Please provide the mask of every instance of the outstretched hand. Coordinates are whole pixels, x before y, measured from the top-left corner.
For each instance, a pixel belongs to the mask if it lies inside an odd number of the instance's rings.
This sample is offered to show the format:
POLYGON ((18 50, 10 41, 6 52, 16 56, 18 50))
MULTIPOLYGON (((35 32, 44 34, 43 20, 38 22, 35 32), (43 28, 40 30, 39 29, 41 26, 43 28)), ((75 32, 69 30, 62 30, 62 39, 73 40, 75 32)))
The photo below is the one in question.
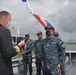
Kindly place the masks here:
POLYGON ((23 40, 18 44, 20 47, 24 46, 25 42, 25 40, 23 40))

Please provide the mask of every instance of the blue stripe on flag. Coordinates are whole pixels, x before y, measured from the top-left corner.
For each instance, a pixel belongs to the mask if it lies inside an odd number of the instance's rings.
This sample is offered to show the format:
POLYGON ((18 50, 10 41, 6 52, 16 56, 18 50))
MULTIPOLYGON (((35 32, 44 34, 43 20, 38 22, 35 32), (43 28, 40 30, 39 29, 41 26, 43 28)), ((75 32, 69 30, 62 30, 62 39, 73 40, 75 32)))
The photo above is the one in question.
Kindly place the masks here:
POLYGON ((51 26, 51 25, 46 19, 45 21, 47 25, 47 26, 51 26))
POLYGON ((22 0, 22 2, 27 2, 27 0, 22 0))

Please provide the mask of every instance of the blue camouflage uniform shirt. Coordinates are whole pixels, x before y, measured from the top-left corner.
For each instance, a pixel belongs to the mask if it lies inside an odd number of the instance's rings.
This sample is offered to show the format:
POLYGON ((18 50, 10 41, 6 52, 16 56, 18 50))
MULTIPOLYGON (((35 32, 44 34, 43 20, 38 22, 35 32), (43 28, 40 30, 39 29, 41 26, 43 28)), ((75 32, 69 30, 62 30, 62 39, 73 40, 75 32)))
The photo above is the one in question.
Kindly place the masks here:
POLYGON ((28 39, 25 43, 24 52, 25 52, 27 56, 32 56, 32 51, 34 48, 34 42, 30 39, 28 39))
POLYGON ((42 41, 43 40, 36 40, 35 43, 35 47, 34 51, 35 49, 35 54, 37 54, 37 53, 41 55, 41 51, 42 45, 41 47, 42 41))

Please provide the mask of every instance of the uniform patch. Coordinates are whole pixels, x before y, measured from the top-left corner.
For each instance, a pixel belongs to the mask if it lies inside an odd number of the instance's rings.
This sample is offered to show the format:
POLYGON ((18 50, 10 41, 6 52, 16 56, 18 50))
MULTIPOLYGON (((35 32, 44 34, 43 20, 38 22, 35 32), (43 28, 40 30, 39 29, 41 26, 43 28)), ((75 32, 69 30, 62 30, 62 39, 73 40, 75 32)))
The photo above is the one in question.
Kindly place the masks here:
POLYGON ((62 44, 61 47, 64 48, 65 48, 65 44, 62 44))

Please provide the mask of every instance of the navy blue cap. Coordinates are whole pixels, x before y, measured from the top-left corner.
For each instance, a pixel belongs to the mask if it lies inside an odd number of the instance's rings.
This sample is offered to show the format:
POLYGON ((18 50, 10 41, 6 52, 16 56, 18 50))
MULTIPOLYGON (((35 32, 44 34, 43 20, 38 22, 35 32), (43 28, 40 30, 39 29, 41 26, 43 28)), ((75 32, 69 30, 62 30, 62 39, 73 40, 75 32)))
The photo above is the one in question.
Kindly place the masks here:
POLYGON ((42 32, 40 31, 36 34, 39 35, 41 34, 42 36, 42 32))
POLYGON ((50 30, 54 30, 54 27, 52 26, 49 26, 45 27, 45 30, 50 29, 50 30))
POLYGON ((29 36, 28 32, 26 35, 25 33, 25 36, 29 36))

